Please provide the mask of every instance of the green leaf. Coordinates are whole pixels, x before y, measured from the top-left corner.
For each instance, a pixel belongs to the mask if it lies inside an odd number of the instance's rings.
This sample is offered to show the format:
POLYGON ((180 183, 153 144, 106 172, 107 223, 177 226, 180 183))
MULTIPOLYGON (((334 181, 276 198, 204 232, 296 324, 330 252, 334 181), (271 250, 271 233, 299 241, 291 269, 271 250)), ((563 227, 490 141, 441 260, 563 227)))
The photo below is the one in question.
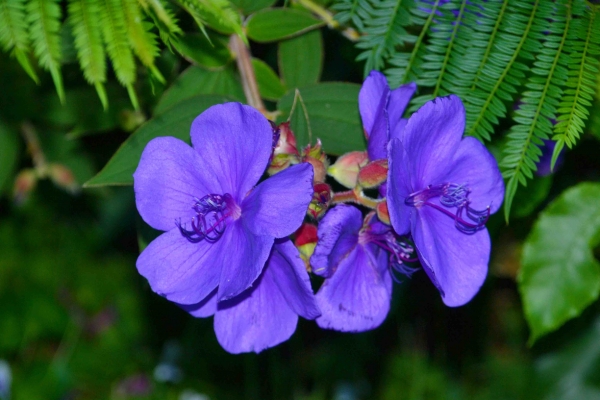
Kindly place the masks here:
POLYGON ((154 110, 154 115, 159 115, 174 105, 182 101, 198 95, 207 95, 211 94, 225 96, 235 101, 243 102, 245 98, 239 78, 231 67, 218 71, 208 71, 198 67, 192 66, 187 69, 179 76, 168 90, 162 96, 154 110))
POLYGON ((8 183, 12 176, 13 176, 17 161, 18 155, 18 148, 19 148, 17 136, 14 132, 8 129, 5 125, 0 123, 0 195, 9 187, 8 183))
POLYGON ((203 34, 199 33, 191 34, 187 33, 173 42, 174 47, 190 62, 209 69, 216 69, 221 68, 227 64, 232 58, 231 54, 225 42, 216 37, 212 36, 210 40, 203 34))
POLYGON ((211 106, 217 104, 231 101, 231 99, 221 95, 200 95, 185 100, 170 108, 143 125, 126 140, 98 174, 84 184, 84 187, 96 187, 110 185, 130 185, 134 182, 132 175, 136 169, 143 150, 148 142, 156 137, 170 135, 190 143, 190 126, 195 117, 211 106))
POLYGON ((268 9, 260 11, 252 15, 249 19, 246 26, 248 37, 258 42, 271 42, 291 37, 324 25, 322 21, 305 12, 297 10, 285 8, 277 8, 275 9, 268 9))
POLYGON ((183 4, 196 20, 198 20, 223 34, 231 34, 235 33, 244 38, 245 36, 242 28, 240 16, 233 8, 228 0, 182 0, 183 4))
POLYGON ((277 75, 270 66, 260 59, 253 58, 252 63, 261 97, 270 100, 276 101, 282 97, 285 93, 286 89, 281 82, 277 75))
POLYGON ((279 43, 278 52, 278 60, 280 73, 285 86, 290 89, 299 88, 318 83, 322 71, 323 61, 323 43, 320 30, 315 30, 291 39, 286 40, 279 43))
POLYGON ((538 177, 529 182, 527 186, 522 188, 515 194, 512 215, 517 218, 521 218, 529 216, 541 203, 545 201, 551 188, 553 179, 551 175, 550 176, 538 177))
POLYGON ((525 315, 531 329, 530 344, 543 335, 556 329, 568 320, 580 314, 584 308, 597 299, 600 289, 600 265, 591 251, 600 241, 600 184, 582 183, 566 191, 541 213, 524 245, 520 271, 518 277, 519 288, 523 299, 525 315))
MULTIPOLYGON (((304 88, 300 92, 308 112, 314 142, 318 138, 322 140, 325 152, 329 154, 338 155, 351 151, 365 150, 365 142, 358 110, 358 95, 360 88, 358 84, 332 82, 319 84, 304 88)), ((294 92, 290 91, 278 102, 278 108, 286 119, 289 114, 294 100, 294 92)), ((298 142, 298 147, 308 144, 298 142)))
POLYGON ((249 15, 254 12, 258 11, 264 8, 272 6, 277 0, 230 0, 231 3, 245 15, 249 15))

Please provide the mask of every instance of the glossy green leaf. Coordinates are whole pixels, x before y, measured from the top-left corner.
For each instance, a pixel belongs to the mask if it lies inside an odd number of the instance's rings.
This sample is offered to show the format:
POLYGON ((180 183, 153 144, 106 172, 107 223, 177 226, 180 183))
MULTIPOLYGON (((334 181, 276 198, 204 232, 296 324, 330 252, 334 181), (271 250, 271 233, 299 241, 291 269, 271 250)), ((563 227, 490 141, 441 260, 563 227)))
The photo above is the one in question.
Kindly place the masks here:
POLYGON ((10 187, 9 183, 14 173, 18 157, 18 151, 19 147, 17 134, 1 123, 0 124, 0 194, 1 194, 10 187))
POLYGON ((520 270, 518 277, 519 288, 523 299, 525 315, 531 329, 530 343, 541 336, 556 329, 568 320, 580 314, 585 307, 598 298, 600 290, 600 264, 594 257, 592 250, 600 241, 600 184, 582 183, 566 191, 548 206, 540 215, 524 244, 520 270))
POLYGON ((279 68, 283 82, 289 89, 300 88, 318 83, 321 74, 323 62, 323 43, 320 30, 315 30, 279 43, 278 56, 279 68))
MULTIPOLYGON (((350 151, 365 150, 365 142, 358 110, 358 96, 360 85, 348 83, 336 83, 332 82, 319 84, 301 89, 300 92, 307 109, 314 142, 318 138, 322 140, 325 153, 339 155, 350 151)), ((294 92, 290 91, 278 102, 278 108, 282 113, 283 118, 287 118, 291 110, 294 98, 294 92)), ((299 147, 307 143, 298 143, 299 147)))
POLYGON ((212 94, 225 96, 235 101, 244 102, 244 95, 240 80, 232 68, 228 68, 217 71, 208 71, 199 67, 192 66, 187 69, 181 74, 167 91, 163 95, 159 101, 154 111, 155 116, 165 111, 165 110, 182 101, 198 95, 207 95, 212 94))
POLYGON ((252 13, 271 6, 277 1, 275 0, 230 0, 230 3, 236 7, 240 11, 245 15, 249 15, 252 13))
POLYGON ((260 59, 253 58, 252 63, 261 97, 270 100, 276 101, 282 97, 285 93, 286 89, 281 82, 277 75, 270 66, 260 59))
POLYGON ((249 38, 258 42, 271 42, 291 37, 324 25, 324 23, 310 14, 302 11, 286 8, 278 8, 276 9, 268 9, 260 11, 252 15, 247 23, 247 34, 249 38))
POLYGON ((151 139, 162 136, 173 136, 189 143, 190 139, 190 126, 194 118, 212 105, 232 101, 230 98, 220 95, 199 95, 182 101, 163 112, 143 125, 125 141, 101 171, 83 186, 88 187, 94 187, 110 185, 129 185, 133 183, 132 175, 137 167, 142 152, 146 145, 151 139))
POLYGON ((229 50, 226 43, 219 37, 213 35, 209 40, 203 33, 196 33, 192 34, 186 34, 178 38, 177 41, 172 42, 175 48, 190 62, 209 69, 217 69, 222 67, 232 60, 231 52, 229 50))
POLYGON ((312 133, 308 113, 301 94, 299 90, 295 90, 294 99, 289 117, 290 128, 295 136, 298 148, 301 148, 312 142, 312 133))

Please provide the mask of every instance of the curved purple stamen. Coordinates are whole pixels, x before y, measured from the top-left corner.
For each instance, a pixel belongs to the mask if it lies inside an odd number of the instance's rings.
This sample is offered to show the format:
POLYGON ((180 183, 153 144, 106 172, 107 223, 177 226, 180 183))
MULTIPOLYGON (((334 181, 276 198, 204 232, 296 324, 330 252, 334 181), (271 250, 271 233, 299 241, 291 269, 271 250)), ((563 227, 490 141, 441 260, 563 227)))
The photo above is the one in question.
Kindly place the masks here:
POLYGON ((175 222, 181 233, 186 239, 192 243, 197 243, 203 240, 213 243, 220 239, 225 230, 226 225, 225 220, 230 216, 229 207, 233 197, 227 193, 223 195, 211 194, 202 197, 201 199, 195 198, 195 203, 192 208, 198 215, 192 218, 191 223, 191 230, 186 230, 179 220, 175 222))
POLYGON ((409 195, 405 200, 406 205, 414 207, 429 206, 441 212, 455 221, 455 225, 458 230, 466 234, 473 234, 484 227, 490 215, 490 207, 488 206, 483 210, 476 210, 471 207, 469 198, 470 190, 466 185, 459 185, 451 183, 446 183, 439 185, 429 185, 427 188, 409 195), (431 202, 428 200, 438 197, 440 205, 431 202), (448 208, 456 208, 455 212, 448 211, 448 208))
POLYGON ((368 232, 369 242, 373 243, 389 253, 389 267, 391 275, 396 283, 402 283, 401 279, 397 277, 397 273, 410 278, 414 272, 418 271, 418 268, 406 265, 407 261, 411 263, 418 261, 417 257, 413 255, 414 251, 414 247, 408 242, 408 238, 404 237, 399 237, 391 231, 388 231, 384 233, 378 233, 368 232))

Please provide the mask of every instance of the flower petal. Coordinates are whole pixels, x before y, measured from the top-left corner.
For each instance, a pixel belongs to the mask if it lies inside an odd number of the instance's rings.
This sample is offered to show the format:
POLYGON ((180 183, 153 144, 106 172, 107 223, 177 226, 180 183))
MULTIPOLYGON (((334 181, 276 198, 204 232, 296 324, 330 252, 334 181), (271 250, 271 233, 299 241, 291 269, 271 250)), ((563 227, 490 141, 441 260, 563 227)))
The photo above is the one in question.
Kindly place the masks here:
POLYGON ((278 238, 290 235, 298 229, 304 218, 313 194, 313 169, 310 163, 302 163, 290 167, 268 178, 251 191, 242 203, 242 218, 249 230, 258 235, 268 235, 278 238))
POLYGON ((199 303, 187 305, 183 304, 178 304, 178 306, 189 313, 193 316, 198 318, 202 318, 209 317, 215 314, 217 310, 217 295, 216 297, 217 290, 215 290, 199 303))
POLYGON ((392 225, 397 234, 401 235, 409 233, 411 225, 411 215, 415 209, 405 204, 405 200, 413 191, 410 186, 410 178, 409 167, 406 160, 407 157, 402 142, 397 138, 390 141, 389 148, 387 188, 387 202, 390 219, 392 225))
POLYGON ((239 205, 244 196, 258 181, 266 169, 271 152, 273 136, 272 129, 267 119, 254 108, 236 103, 226 103, 213 106, 206 110, 193 121, 191 129, 191 136, 193 147, 200 155, 204 162, 203 166, 204 174, 215 176, 220 182, 220 194, 230 193, 239 205))
POLYGON ((134 174, 134 189, 137 208, 144 221, 156 229, 166 231, 173 229, 180 218, 183 222, 191 220, 196 214, 192 208, 195 202, 193 198, 200 198, 220 188, 217 178, 206 173, 203 169, 203 162, 197 152, 181 140, 171 137, 160 137, 152 140, 148 143, 143 152, 138 166, 134 174))
POLYGON ((402 135, 402 143, 409 158, 408 162, 410 166, 412 187, 416 190, 421 190, 431 184, 441 184, 440 178, 444 176, 450 166, 463 134, 465 123, 465 111, 461 101, 457 96, 452 95, 444 98, 437 98, 428 102, 410 117, 402 135))
POLYGON ((369 75, 364 81, 359 93, 359 110, 367 139, 369 139, 375 123, 380 115, 382 115, 387 103, 390 90, 386 79, 384 75, 377 71, 371 71, 369 75))
POLYGON ((222 347, 227 351, 235 354, 245 352, 259 352, 267 348, 272 347, 286 340, 295 332, 298 316, 289 306, 270 272, 270 266, 266 266, 262 275, 256 281, 255 285, 235 298, 218 303, 218 309, 214 319, 214 327, 217 338, 222 347))
POLYGON ((455 226, 454 220, 429 207, 421 207, 412 230, 414 240, 422 265, 436 286, 442 294, 442 298, 445 304, 453 307, 465 304, 477 293, 484 281, 487 273, 490 251, 490 239, 486 228, 482 229, 471 235, 460 232, 455 226))
POLYGON ((298 250, 289 239, 279 241, 273 246, 273 250, 269 259, 267 269, 292 310, 297 314, 307 319, 313 319, 317 317, 321 314, 316 301, 304 263, 300 257, 298 250))
MULTIPOLYGON (((217 296, 217 301, 222 301, 235 297, 250 287, 260 274, 267 260, 272 248, 274 240, 272 236, 261 236, 252 234, 241 220, 238 220, 234 223, 230 224, 226 229, 230 231, 229 239, 227 242, 227 247, 222 247, 223 254, 218 255, 222 261, 219 265, 220 269, 219 286, 217 296)), ((222 237, 217 243, 223 241, 222 237)))
POLYGON ((454 157, 452 165, 444 179, 447 182, 459 184, 466 184, 471 191, 469 195, 470 206, 476 209, 483 210, 489 205, 491 213, 496 212, 502 204, 504 193, 504 183, 496 161, 483 144, 476 139, 471 137, 467 137, 462 140, 454 157))
POLYGON ((378 264, 378 257, 359 245, 341 263, 331 278, 326 279, 316 296, 318 304, 322 314, 316 321, 321 328, 350 332, 359 332, 372 329, 380 325, 387 316, 390 307, 392 283, 388 272, 386 276, 381 274, 381 268, 378 264))
POLYGON ((391 91, 387 107, 388 113, 390 130, 393 132, 398 123, 400 122, 406 108, 417 88, 416 83, 410 83, 401 86, 391 91))
POLYGON ((328 211, 324 217, 320 222, 318 228, 318 241, 310 260, 314 274, 328 278, 334 273, 339 263, 356 247, 358 240, 358 234, 362 226, 362 214, 356 207, 342 204, 336 206, 328 211))
POLYGON ((227 228, 220 240, 214 243, 203 241, 196 243, 191 243, 181 235, 179 230, 175 228, 163 234, 150 243, 146 249, 138 257, 136 265, 139 273, 147 279, 153 291, 170 300, 182 304, 195 304, 206 298, 217 286, 219 282, 220 269, 224 256, 228 251, 228 242, 231 241, 232 232, 227 228))

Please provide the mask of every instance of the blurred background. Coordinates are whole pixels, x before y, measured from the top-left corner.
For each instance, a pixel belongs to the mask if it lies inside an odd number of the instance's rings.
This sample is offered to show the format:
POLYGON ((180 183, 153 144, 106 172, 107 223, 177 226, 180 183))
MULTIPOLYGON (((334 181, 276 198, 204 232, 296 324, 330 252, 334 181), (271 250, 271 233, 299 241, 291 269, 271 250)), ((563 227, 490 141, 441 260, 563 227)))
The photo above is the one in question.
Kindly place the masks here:
MULTIPOLYGON (((548 176, 535 178, 516 193, 509 224, 500 212, 488 221, 493 247, 488 278, 479 294, 468 305, 455 309, 444 306, 437 291, 422 271, 395 287, 390 314, 382 326, 368 333, 352 334, 320 330, 313 321, 300 320, 295 334, 287 342, 258 354, 230 355, 218 345, 210 318, 197 320, 151 291, 145 279, 136 272, 135 263, 141 247, 157 234, 144 224, 136 211, 132 187, 120 183, 82 186, 97 174, 124 143, 163 110, 196 95, 225 97, 243 102, 242 78, 226 45, 228 32, 206 18, 204 22, 214 46, 208 46, 193 14, 184 6, 169 5, 180 29, 180 42, 156 42, 166 31, 151 12, 144 16, 154 36, 156 49, 150 69, 138 62, 129 88, 111 68, 118 64, 111 57, 102 86, 109 104, 103 109, 101 90, 82 74, 81 53, 71 31, 72 2, 48 1, 60 11, 53 34, 59 44, 62 103, 49 66, 29 55, 37 84, 5 37, 0 61, 0 399, 162 399, 185 400, 230 399, 433 399, 600 399, 600 305, 596 295, 559 328, 533 342, 524 312, 518 281, 523 248, 541 212, 565 190, 583 182, 600 180, 600 109, 596 101, 590 107, 590 119, 576 147, 561 155, 560 167, 548 176)), ((318 20, 310 28, 320 48, 309 48, 299 57, 317 64, 317 82, 350 81, 355 89, 363 82, 365 63, 362 49, 350 39, 362 31, 355 21, 336 26, 326 19, 338 10, 329 1, 297 2, 287 5, 318 20)), ((283 73, 278 38, 262 40, 257 27, 244 26, 251 54, 262 61, 278 80, 283 73)), ((293 96, 284 79, 276 83, 257 73, 265 108, 281 110, 281 98, 293 96)), ((566 220, 556 239, 565 242, 583 228, 566 220)), ((501 133, 508 130, 518 106, 515 98, 505 117, 494 128, 501 133)), ((267 1, 263 7, 251 2, 233 1, 244 16, 275 3, 267 1)), ((589 239, 593 267, 598 268, 600 229, 589 239)), ((502 138, 485 143, 499 159, 503 144, 502 138)), ((596 208, 583 217, 600 221, 596 208)), ((24 15, 31 15, 29 2, 13 2, 28 6, 24 15)), ((27 49, 38 49, 35 36, 27 49)), ((593 200, 582 205, 583 211, 595 205, 593 200)), ((1 7, 11 7, 9 0, 0 0, 1 7)), ((260 27, 271 34, 279 27, 260 27)), ((563 279, 548 272, 548 280, 563 279)), ((182 138, 189 133, 185 128, 177 134, 182 138)))

